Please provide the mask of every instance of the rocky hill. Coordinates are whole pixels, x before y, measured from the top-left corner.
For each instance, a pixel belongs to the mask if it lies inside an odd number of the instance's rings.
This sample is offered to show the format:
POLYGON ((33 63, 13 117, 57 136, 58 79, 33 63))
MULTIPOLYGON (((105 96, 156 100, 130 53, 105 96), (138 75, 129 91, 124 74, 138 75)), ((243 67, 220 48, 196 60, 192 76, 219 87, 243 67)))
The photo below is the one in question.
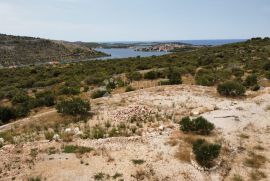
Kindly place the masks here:
POLYGON ((44 63, 53 62, 77 60, 92 58, 98 57, 100 56, 104 56, 104 54, 87 47, 70 43, 58 41, 54 41, 45 39, 29 37, 14 36, 2 34, 0 34, 0 65, 5 67, 10 66, 15 66, 33 64, 40 64, 44 63))

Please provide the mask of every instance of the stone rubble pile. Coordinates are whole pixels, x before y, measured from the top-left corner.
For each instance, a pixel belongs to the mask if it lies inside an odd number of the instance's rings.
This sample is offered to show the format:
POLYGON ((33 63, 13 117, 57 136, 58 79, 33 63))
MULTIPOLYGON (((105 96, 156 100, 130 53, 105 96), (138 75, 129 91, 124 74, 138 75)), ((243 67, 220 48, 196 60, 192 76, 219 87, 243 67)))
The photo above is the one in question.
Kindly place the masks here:
POLYGON ((155 113, 156 112, 152 109, 145 106, 136 105, 132 105, 125 108, 118 109, 112 112, 109 117, 113 121, 120 122, 124 122, 129 121, 134 118, 136 118, 136 120, 140 120, 144 121, 144 120, 149 118, 149 117, 155 113))

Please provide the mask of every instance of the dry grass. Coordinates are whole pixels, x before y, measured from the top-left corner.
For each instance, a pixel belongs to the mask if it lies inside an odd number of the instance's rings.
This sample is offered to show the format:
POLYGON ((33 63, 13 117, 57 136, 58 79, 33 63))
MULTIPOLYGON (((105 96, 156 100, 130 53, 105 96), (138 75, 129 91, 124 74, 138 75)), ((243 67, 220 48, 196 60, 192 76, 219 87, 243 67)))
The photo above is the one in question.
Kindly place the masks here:
POLYGON ((265 148, 260 145, 256 145, 258 146, 254 146, 254 149, 261 151, 265 150, 265 148))
POLYGON ((257 154, 253 152, 250 152, 249 155, 249 157, 245 159, 245 160, 244 164, 249 167, 255 168, 259 168, 264 165, 267 160, 265 157, 265 156, 257 154))
POLYGON ((233 178, 232 176, 232 181, 244 181, 241 175, 237 174, 234 174, 233 178))
POLYGON ((251 172, 250 175, 250 179, 256 181, 266 178, 267 178, 266 174, 264 172, 257 170, 255 170, 251 172))
POLYGON ((183 146, 180 145, 178 151, 175 153, 175 157, 180 160, 184 162, 190 162, 190 157, 191 147, 187 146, 189 145, 183 147, 183 146))
POLYGON ((249 139, 249 135, 243 133, 239 135, 240 138, 245 139, 249 139))

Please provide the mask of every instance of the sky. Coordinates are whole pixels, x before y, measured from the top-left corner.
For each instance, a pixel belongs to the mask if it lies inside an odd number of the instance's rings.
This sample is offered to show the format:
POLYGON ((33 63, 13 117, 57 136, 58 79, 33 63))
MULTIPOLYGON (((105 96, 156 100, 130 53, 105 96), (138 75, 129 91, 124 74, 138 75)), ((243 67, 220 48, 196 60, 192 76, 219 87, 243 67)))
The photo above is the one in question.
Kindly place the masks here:
POLYGON ((243 39, 260 36, 261 37, 270 36, 270 0, 0 0, 0 33, 29 36, 60 40, 75 41, 100 42, 117 41, 137 41, 172 40, 194 40, 217 39, 243 39))

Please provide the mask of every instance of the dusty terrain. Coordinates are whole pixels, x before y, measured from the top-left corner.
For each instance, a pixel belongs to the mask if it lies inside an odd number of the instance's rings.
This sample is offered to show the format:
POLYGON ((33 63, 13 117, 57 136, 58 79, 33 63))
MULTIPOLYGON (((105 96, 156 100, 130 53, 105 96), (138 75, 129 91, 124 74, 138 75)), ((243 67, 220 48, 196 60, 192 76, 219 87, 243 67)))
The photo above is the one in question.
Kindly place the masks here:
MULTIPOLYGON (((133 125, 129 123, 125 124, 129 129, 124 136, 103 138, 104 139, 83 139, 76 132, 70 141, 65 143, 60 134, 60 139, 49 141, 34 133, 33 140, 29 141, 32 137, 25 140, 18 139, 14 144, 7 144, 0 148, 0 180, 26 180, 37 177, 46 180, 72 181, 77 180, 83 181, 96 180, 166 180, 170 181, 189 180, 235 180, 239 178, 246 180, 268 180, 270 176, 270 89, 266 88, 256 92, 248 92, 246 97, 238 99, 225 98, 218 95, 215 88, 185 85, 158 87, 140 90, 128 93, 116 94, 110 97, 91 100, 92 111, 95 115, 84 122, 74 122, 66 124, 65 131, 85 132, 86 128, 109 123, 115 125, 125 122, 132 115, 151 116, 151 121, 145 120, 137 124, 136 130, 130 131, 133 125), (194 139, 195 135, 185 134, 180 131, 178 123, 183 116, 203 116, 216 125, 214 133, 204 139, 222 144, 223 149, 217 167, 211 171, 202 171, 196 164, 192 156, 189 140, 194 139), (90 147, 94 150, 83 154, 69 153, 64 153, 62 148, 66 145, 74 145, 90 147), (253 158, 260 163, 248 164, 247 160, 253 158)), ((6 131, 10 129, 18 129, 23 130, 25 125, 33 122, 37 125, 45 124, 49 117, 51 122, 60 116, 52 109, 47 112, 22 120, 14 124, 0 128, 0 131, 6 131)), ((47 129, 54 131, 53 127, 47 129)))

